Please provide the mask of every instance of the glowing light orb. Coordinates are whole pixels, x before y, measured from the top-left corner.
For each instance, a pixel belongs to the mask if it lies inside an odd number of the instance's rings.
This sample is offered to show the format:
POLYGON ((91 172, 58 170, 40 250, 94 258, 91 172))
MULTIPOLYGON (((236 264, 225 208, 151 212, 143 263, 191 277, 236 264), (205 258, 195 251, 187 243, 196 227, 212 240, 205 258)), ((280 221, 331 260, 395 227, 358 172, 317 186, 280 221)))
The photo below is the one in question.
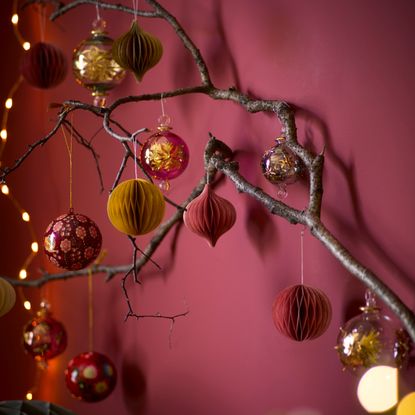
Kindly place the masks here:
POLYGON ((366 411, 370 413, 377 412, 384 412, 390 409, 396 405, 398 401, 398 384, 397 379, 398 373, 398 369, 388 366, 376 366, 366 371, 360 380, 357 389, 357 395, 360 403, 366 411))
POLYGON ((415 392, 412 392, 404 397, 401 401, 398 406, 396 415, 415 415, 415 392))

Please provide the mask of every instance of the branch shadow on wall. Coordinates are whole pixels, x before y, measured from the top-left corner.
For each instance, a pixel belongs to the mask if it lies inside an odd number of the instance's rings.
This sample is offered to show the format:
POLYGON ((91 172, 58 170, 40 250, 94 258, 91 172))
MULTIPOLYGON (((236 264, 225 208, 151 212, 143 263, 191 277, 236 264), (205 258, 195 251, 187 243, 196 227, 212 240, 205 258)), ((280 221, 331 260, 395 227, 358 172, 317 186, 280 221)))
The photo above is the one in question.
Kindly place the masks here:
POLYGON ((319 118, 314 114, 298 107, 292 106, 295 117, 304 121, 305 125, 305 141, 304 146, 315 154, 320 152, 313 143, 314 134, 313 129, 317 130, 323 138, 326 147, 325 156, 330 158, 334 165, 341 173, 347 185, 355 219, 355 229, 351 230, 350 223, 345 223, 344 219, 338 216, 334 210, 329 213, 337 222, 342 233, 355 233, 357 237, 361 239, 379 260, 390 269, 394 271, 401 281, 415 291, 415 283, 409 278, 401 267, 392 259, 387 251, 382 247, 371 233, 363 217, 361 201, 358 199, 356 183, 357 181, 355 169, 353 162, 346 164, 341 157, 337 155, 334 149, 335 145, 328 131, 327 125, 319 118))
POLYGON ((147 404, 147 397, 146 393, 147 389, 147 383, 144 375, 138 366, 131 362, 124 360, 122 366, 121 378, 122 384, 122 389, 125 403, 130 413, 136 415, 144 414, 147 404))

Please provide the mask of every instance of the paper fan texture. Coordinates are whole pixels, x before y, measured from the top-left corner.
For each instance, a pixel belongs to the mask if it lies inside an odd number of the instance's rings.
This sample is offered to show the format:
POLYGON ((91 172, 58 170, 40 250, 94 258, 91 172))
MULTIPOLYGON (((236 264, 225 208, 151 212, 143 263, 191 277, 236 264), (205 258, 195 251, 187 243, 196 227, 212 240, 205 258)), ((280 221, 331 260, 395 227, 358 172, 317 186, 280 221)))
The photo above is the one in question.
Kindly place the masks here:
POLYGON ((2 278, 0 278, 0 317, 8 312, 9 312, 14 305, 16 300, 16 295, 15 290, 13 287, 9 282, 2 278))
POLYGON ((272 307, 272 314, 275 325, 280 333, 289 338, 298 341, 303 341, 315 339, 322 335, 328 327, 331 321, 332 311, 330 301, 324 293, 315 287, 304 285, 293 285, 282 291, 276 298, 272 307))
POLYGON ((17 415, 75 415, 77 414, 60 406, 48 402, 36 400, 30 401, 21 401, 16 400, 12 401, 6 401, 0 402, 0 414, 17 415))
POLYGON ((123 68, 131 72, 136 78, 137 82, 141 82, 145 73, 159 62, 163 53, 163 48, 161 43, 158 38, 142 29, 138 24, 136 20, 133 20, 131 27, 126 33, 117 39, 115 41, 112 47, 112 55, 114 60, 123 68))
POLYGON ((215 194, 210 185, 206 183, 204 190, 198 197, 188 204, 187 209, 184 213, 183 218, 185 224, 191 231, 205 239, 208 243, 210 247, 214 247, 220 237, 234 226, 236 219, 236 211, 233 205, 225 199, 215 194))
POLYGON ((44 42, 39 42, 32 46, 29 50, 24 52, 20 60, 20 71, 27 83, 33 87, 39 89, 47 89, 56 87, 64 81, 68 71, 68 65, 66 56, 60 48, 52 43, 44 42))
POLYGON ((125 234, 133 236, 146 234, 158 227, 164 217, 165 211, 165 202, 164 197, 158 187, 148 181, 140 179, 132 179, 124 182, 118 185, 110 195, 107 206, 107 210, 109 218, 114 227, 125 234))

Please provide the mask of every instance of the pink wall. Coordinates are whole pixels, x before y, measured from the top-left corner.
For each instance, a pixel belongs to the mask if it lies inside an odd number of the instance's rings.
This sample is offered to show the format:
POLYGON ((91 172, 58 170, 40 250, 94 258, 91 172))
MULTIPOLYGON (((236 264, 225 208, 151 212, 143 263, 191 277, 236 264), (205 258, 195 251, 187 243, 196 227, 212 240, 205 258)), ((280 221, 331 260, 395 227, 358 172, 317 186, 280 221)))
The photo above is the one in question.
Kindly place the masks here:
MULTIPOLYGON (((51 368, 43 375, 38 399, 49 400, 81 414, 134 414, 345 415, 365 413, 356 399, 357 378, 343 370, 334 350, 340 325, 360 311, 365 290, 307 230, 304 239, 305 282, 326 292, 333 306, 333 320, 327 332, 317 340, 298 344, 278 334, 271 317, 271 303, 281 290, 300 281, 300 227, 288 224, 245 195, 238 195, 230 181, 222 179, 215 192, 233 203, 239 216, 236 224, 213 249, 183 226, 177 226, 153 257, 163 271, 148 264, 139 276, 142 286, 127 285, 136 313, 173 315, 185 311, 183 297, 191 308, 188 316, 175 320, 171 350, 168 343, 170 321, 149 319, 123 322, 127 310, 119 275, 105 285, 105 275, 94 275, 94 349, 110 357, 118 369, 119 381, 115 392, 102 403, 86 404, 72 399, 64 386, 63 371, 71 358, 88 349, 88 286, 86 278, 54 282, 42 291, 24 289, 24 293, 35 305, 48 290, 55 317, 65 324, 70 338, 66 352, 51 362, 51 368)), ((233 84, 239 91, 260 99, 280 99, 289 103, 296 115, 300 143, 316 153, 326 146, 323 220, 335 236, 360 260, 379 275, 413 310, 415 305, 415 275, 413 270, 415 182, 413 132, 415 128, 415 61, 413 51, 415 3, 402 0, 331 1, 178 0, 162 3, 182 25, 204 56, 216 87, 226 89, 233 84)), ((274 196, 276 189, 261 176, 259 161, 279 133, 280 126, 275 114, 250 114, 232 102, 215 102, 204 96, 185 96, 167 100, 165 107, 175 131, 187 142, 192 157, 186 173, 174 181, 168 197, 181 204, 203 174, 202 152, 210 132, 235 150, 242 175, 274 196)), ((43 149, 39 149, 7 180, 12 192, 31 215, 39 241, 49 223, 69 209, 69 167, 67 151, 61 134, 57 134, 43 149)), ((106 191, 100 195, 97 174, 91 154, 79 146, 74 146, 74 209, 92 218, 100 227, 108 253, 104 264, 128 264, 132 254, 129 241, 111 226, 106 214, 107 195, 125 152, 120 144, 101 131, 93 142, 100 159, 106 191)), ((43 93, 23 84, 15 95, 15 104, 9 118, 9 139, 1 166, 9 166, 26 151, 27 145, 42 138, 53 128, 56 112, 45 113, 46 104, 70 99, 91 102, 90 95, 69 76, 59 88, 43 93)), ((137 85, 132 74, 110 95, 109 102, 123 96, 171 90, 200 83, 193 59, 165 21, 139 19, 139 23, 163 42, 163 60, 137 85)), ((19 346, 21 329, 30 316, 18 302, 11 312, 0 319, 2 374, 0 400, 23 399, 34 380, 35 364, 19 346)), ((0 275, 16 276, 29 251, 30 235, 9 200, 0 194, 0 275)), ((88 36, 95 13, 94 6, 82 6, 47 26, 46 39, 61 46, 69 58, 77 44, 88 36)), ((2 1, 1 22, 3 57, 0 103, 4 101, 17 76, 20 51, 10 23, 12 0, 2 1)), ((114 115, 130 132, 143 127, 156 128, 161 109, 159 101, 124 105, 114 115)), ((127 30, 133 17, 102 10, 111 37, 116 38, 127 30)), ((22 13, 20 28, 26 40, 39 41, 37 14, 29 8, 22 13)), ((74 114, 75 127, 88 139, 100 128, 100 120, 92 114, 74 114)), ((306 179, 290 187, 287 202, 300 210, 307 205, 308 184, 306 179)), ((57 271, 41 253, 29 269, 30 279, 39 277, 37 267, 57 271)), ((414 370, 402 373, 401 390, 415 390, 414 370)), ((143 249, 150 237, 140 237, 137 242, 143 249)), ((131 163, 124 178, 135 177, 131 163)), ((123 5, 132 6, 130 0, 120 0, 123 5)), ((142 0, 138 6, 149 8, 142 0)), ((167 215, 174 213, 169 205, 167 215)))

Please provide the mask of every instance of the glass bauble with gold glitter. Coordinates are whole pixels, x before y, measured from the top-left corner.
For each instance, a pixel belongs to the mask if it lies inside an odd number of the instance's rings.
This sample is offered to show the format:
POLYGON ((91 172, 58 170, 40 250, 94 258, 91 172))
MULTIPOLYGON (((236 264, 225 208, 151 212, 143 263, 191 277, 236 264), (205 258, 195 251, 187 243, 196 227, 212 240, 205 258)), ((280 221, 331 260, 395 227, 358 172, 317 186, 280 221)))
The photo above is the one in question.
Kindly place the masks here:
POLYGON ((41 309, 36 313, 36 317, 27 322, 23 329, 22 344, 25 352, 38 361, 40 366, 43 368, 49 367, 47 361, 59 355, 65 351, 67 344, 67 333, 64 325, 52 317, 50 310, 50 303, 46 300, 42 300, 41 305, 41 309))
POLYGON ((300 177, 304 170, 304 165, 300 158, 295 155, 287 146, 285 137, 276 138, 276 145, 267 150, 263 156, 260 164, 264 177, 271 183, 279 187, 277 194, 283 200, 288 194, 286 189, 286 185, 295 183, 300 177))
POLYGON ((189 159, 189 150, 184 140, 179 136, 171 132, 172 127, 169 127, 170 118, 166 115, 162 115, 159 119, 160 126, 158 128, 159 132, 153 135, 145 141, 141 149, 140 156, 140 161, 143 167, 151 177, 161 180, 159 186, 162 190, 168 190, 170 186, 169 180, 176 178, 182 174, 188 165, 189 159))
POLYGON ((360 308, 363 312, 359 315, 349 320, 340 330, 336 347, 339 358, 344 368, 356 373, 360 374, 364 371, 374 366, 385 365, 401 368, 404 364, 411 350, 411 342, 407 333, 404 329, 396 327, 391 318, 380 313, 381 308, 376 303, 374 294, 369 290, 366 291, 366 306, 360 308))
POLYGON ((92 96, 94 96, 94 105, 99 106, 105 106, 105 96, 108 95, 108 91, 114 88, 121 83, 125 76, 126 72, 123 68, 116 63, 112 56, 111 50, 114 40, 106 36, 108 34, 104 30, 106 25, 104 20, 96 19, 93 24, 92 36, 80 43, 74 52, 72 60, 72 67, 76 80, 84 87, 92 91, 92 96))

